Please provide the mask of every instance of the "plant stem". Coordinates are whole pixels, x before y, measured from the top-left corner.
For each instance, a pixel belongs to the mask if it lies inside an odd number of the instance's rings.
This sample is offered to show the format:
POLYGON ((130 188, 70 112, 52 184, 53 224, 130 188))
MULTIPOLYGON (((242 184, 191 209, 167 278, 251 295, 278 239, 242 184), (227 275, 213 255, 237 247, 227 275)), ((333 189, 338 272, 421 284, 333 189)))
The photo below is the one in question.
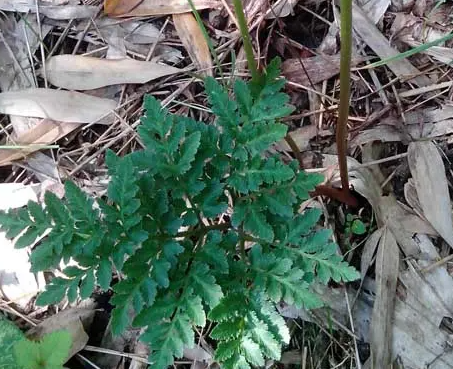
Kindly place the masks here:
POLYGON ((337 143, 338 158, 341 181, 343 191, 349 192, 349 186, 347 160, 347 127, 349 111, 350 85, 351 43, 352 45, 352 0, 341 0, 340 31, 341 52, 340 57, 340 92, 339 115, 337 123, 336 141, 337 143))
POLYGON ((178 238, 182 237, 186 238, 194 236, 198 236, 203 235, 212 230, 227 230, 231 228, 231 224, 229 222, 225 222, 227 223, 216 224, 209 226, 205 226, 201 228, 198 228, 194 230, 181 232, 177 233, 174 237, 178 238))
POLYGON ((252 77, 252 82, 258 82, 259 78, 259 73, 257 68, 257 64, 254 56, 252 44, 242 4, 242 0, 233 0, 233 3, 239 26, 239 30, 243 40, 244 49, 246 56, 248 64, 252 77))
MULTIPOLYGON (((245 263, 246 259, 245 244, 245 239, 243 238, 241 238, 239 242, 241 257, 241 258, 245 263)), ((241 225, 241 229, 240 227, 239 232, 240 234, 243 233, 243 228, 241 225)))
POLYGON ((285 140, 292 151, 296 159, 298 160, 300 169, 303 169, 304 167, 303 159, 297 144, 290 135, 288 132, 286 136, 285 135, 285 140))

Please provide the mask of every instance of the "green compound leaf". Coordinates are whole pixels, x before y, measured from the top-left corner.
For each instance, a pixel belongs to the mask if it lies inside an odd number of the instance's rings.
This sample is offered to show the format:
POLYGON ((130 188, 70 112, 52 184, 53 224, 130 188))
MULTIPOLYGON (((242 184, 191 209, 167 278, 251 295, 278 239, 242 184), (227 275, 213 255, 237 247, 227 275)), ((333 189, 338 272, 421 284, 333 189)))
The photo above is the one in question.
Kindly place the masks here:
POLYGON ((218 124, 220 125, 229 132, 233 131, 239 123, 239 119, 237 113, 237 105, 235 101, 229 97, 227 91, 213 78, 209 77, 205 79, 205 86, 209 101, 211 105, 211 109, 218 119, 218 124))
POLYGON ((234 339, 238 338, 243 328, 244 323, 244 319, 241 317, 236 317, 234 320, 230 320, 219 323, 211 332, 210 336, 214 339, 219 340, 227 340, 234 339))
POLYGON ((209 268, 206 264, 199 263, 193 267, 193 274, 191 275, 192 281, 191 285, 199 294, 207 304, 211 307, 213 307, 217 305, 223 296, 222 290, 220 286, 216 282, 215 277, 210 273, 209 268))
POLYGON ((173 363, 174 357, 179 358, 183 357, 183 351, 185 347, 191 348, 194 343, 194 333, 188 317, 184 314, 176 313, 171 320, 158 323, 148 328, 146 332, 141 336, 141 340, 150 344, 153 350, 150 356, 150 360, 152 363, 151 368, 165 368, 173 363))
POLYGON ((70 286, 70 281, 66 279, 60 278, 54 278, 51 284, 46 285, 46 290, 39 295, 35 303, 39 306, 44 306, 60 302, 64 297, 67 290, 70 286))
POLYGON ((190 164, 194 161, 196 154, 200 144, 201 134, 200 132, 195 132, 188 136, 185 140, 181 147, 181 156, 178 162, 178 174, 183 174, 189 170, 191 166, 190 164))
POLYGON ((67 360, 72 343, 71 333, 65 331, 58 331, 45 335, 39 342, 31 341, 25 338, 14 345, 14 353, 17 364, 24 369, 60 369, 67 360))
MULTIPOLYGON (((105 157, 109 178, 106 196, 91 196, 69 180, 65 184, 65 197, 61 199, 51 193, 45 194, 44 205, 31 202, 22 208, 0 213, 0 230, 20 248, 30 248, 32 272, 53 270, 63 263, 70 266, 63 270, 64 275, 53 278, 36 302, 42 305, 87 298, 97 289, 112 291, 112 331, 120 335, 130 324, 144 332, 141 339, 150 344, 152 368, 165 369, 183 355, 184 348, 193 346, 197 326, 208 326, 217 358, 223 369, 247 369, 263 366, 268 359, 279 360, 282 346, 289 343, 289 329, 276 308, 281 301, 307 308, 319 307, 321 301, 310 289, 311 283, 347 282, 358 278, 358 272, 343 260, 329 230, 321 230, 319 209, 310 209, 299 214, 300 205, 323 180, 321 175, 303 172, 295 159, 289 162, 280 155, 269 156, 273 144, 284 138, 288 130, 279 120, 292 111, 288 95, 282 92, 286 81, 280 77, 279 60, 274 60, 260 77, 251 82, 236 79, 232 81, 233 91, 213 78, 206 78, 204 83, 211 112, 196 113, 193 109, 188 110, 190 117, 172 114, 153 97, 145 96, 143 117, 137 130, 143 150, 131 145, 126 145, 119 156, 108 150, 105 157), (195 121, 194 116, 202 116, 202 121, 195 121)), ((61 369, 63 358, 49 359, 38 342, 28 347, 31 359, 26 363, 27 369, 50 360, 51 369, 61 369)), ((353 217, 348 220, 350 232, 362 233, 365 228, 353 217)))
POLYGON ((16 343, 25 339, 24 335, 20 329, 16 325, 10 321, 0 316, 0 352, 2 353, 0 356, 0 368, 15 369, 19 369, 17 362, 14 355, 14 347, 16 343))
POLYGON ((251 233, 253 235, 268 242, 272 242, 274 238, 274 233, 273 229, 267 220, 264 213, 254 208, 252 208, 248 214, 244 222, 244 230, 251 233))
POLYGON ((112 269, 111 262, 106 259, 102 259, 99 264, 99 268, 97 271, 96 275, 97 283, 101 288, 101 289, 105 291, 109 289, 110 284, 112 277, 112 269))
POLYGON ((246 359, 251 365, 260 367, 264 365, 264 358, 259 345, 249 338, 245 338, 241 343, 241 347, 244 352, 244 355, 246 359))
POLYGON ((293 267, 293 260, 285 258, 278 258, 274 253, 263 254, 261 246, 255 245, 251 252, 251 263, 255 278, 254 283, 255 289, 264 290, 270 299, 277 303, 283 300, 289 304, 294 304, 299 308, 303 307, 311 309, 322 306, 322 301, 313 293, 308 290, 307 285, 303 278, 305 273, 297 268, 293 267))

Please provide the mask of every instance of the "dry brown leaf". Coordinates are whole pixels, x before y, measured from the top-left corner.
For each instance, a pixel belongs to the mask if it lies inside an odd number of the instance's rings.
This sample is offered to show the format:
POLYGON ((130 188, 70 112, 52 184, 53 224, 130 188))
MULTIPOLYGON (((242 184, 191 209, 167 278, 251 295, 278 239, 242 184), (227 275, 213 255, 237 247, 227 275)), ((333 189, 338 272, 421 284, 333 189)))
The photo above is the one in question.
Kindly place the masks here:
MULTIPOLYGON (((418 47, 425 43, 434 41, 446 36, 450 33, 451 29, 449 22, 445 21, 450 19, 450 8, 447 13, 441 11, 437 11, 438 19, 434 20, 434 14, 429 14, 430 24, 443 24, 447 27, 434 27, 426 25, 423 17, 418 17, 413 14, 397 13, 395 18, 392 24, 391 31, 395 37, 392 38, 394 42, 401 42, 412 47, 418 47)), ((438 44, 420 52, 429 55, 441 62, 445 64, 450 65, 453 57, 453 53, 452 49, 442 44, 438 44)))
MULTIPOLYGON (((118 8, 113 8, 113 13, 109 13, 106 8, 106 13, 111 16, 125 17, 140 16, 162 15, 171 14, 177 14, 191 12, 192 10, 189 2, 185 0, 144 0, 132 9, 123 13, 116 10, 118 8)), ((215 8, 219 6, 219 2, 216 0, 193 0, 193 3, 196 9, 201 10, 199 9, 215 8)), ((127 9, 129 2, 129 0, 119 0, 117 6, 120 9, 127 9)))
MULTIPOLYGON (((407 221, 407 217, 411 215, 396 199, 393 195, 383 196, 381 186, 368 168, 363 168, 355 159, 348 157, 348 163, 350 178, 350 183, 356 191, 368 200, 372 207, 376 215, 377 223, 379 227, 386 226, 391 230, 402 250, 406 256, 417 256, 419 253, 419 249, 412 238, 414 232, 413 229, 414 222, 407 221), (406 225, 411 227, 411 229, 404 229, 406 225)), ((323 166, 328 167, 337 164, 338 159, 336 155, 326 155, 323 155, 323 166)), ((330 182, 333 186, 339 185, 340 180, 337 166, 334 176, 330 182)), ((420 231, 425 231, 427 227, 423 226, 420 231)))
POLYGON ((350 144, 352 147, 375 141, 386 142, 406 142, 413 139, 428 138, 433 138, 453 133, 453 119, 447 119, 433 123, 426 123, 421 126, 418 124, 409 124, 399 128, 393 125, 380 125, 373 128, 362 131, 353 139, 351 140, 350 144))
POLYGON ((105 0, 104 3, 104 12, 109 15, 113 15, 112 16, 124 14, 131 11, 133 9, 140 4, 143 0, 105 0))
MULTIPOLYGON (((391 47, 389 41, 365 14, 359 6, 353 4, 353 25, 354 29, 368 46, 382 59, 393 57, 399 54, 399 51, 391 47)), ((427 86, 432 84, 431 80, 428 76, 424 75, 406 59, 400 59, 388 63, 387 65, 397 77, 409 79, 419 86, 427 86)))
POLYGON ((203 362, 209 364, 211 364, 213 359, 211 354, 203 348, 199 346, 195 346, 192 348, 185 348, 184 351, 184 357, 190 360, 199 362, 203 362))
POLYGON ((84 348, 87 343, 89 338, 85 331, 89 329, 95 314, 94 309, 88 307, 86 308, 71 308, 60 312, 46 319, 35 327, 26 332, 27 338, 36 339, 41 339, 44 335, 61 330, 66 330, 71 334, 72 340, 72 344, 69 357, 71 357, 84 348))
MULTIPOLYGON (((83 18, 94 18, 98 11, 97 6, 83 5, 78 5, 64 4, 64 6, 60 5, 49 5, 49 2, 44 3, 40 2, 47 5, 39 5, 39 13, 49 18, 57 20, 82 19, 83 18)), ((37 8, 36 5, 36 0, 0 0, 0 10, 26 13, 30 12, 35 13, 37 8)))
POLYGON ((379 243, 376 260, 376 297, 373 308, 370 339, 372 355, 372 368, 380 368, 385 369, 390 368, 391 360, 391 354, 392 334, 393 326, 392 321, 395 303, 397 280, 399 272, 399 252, 397 243, 391 231, 385 226, 379 243))
POLYGON ((39 13, 49 18, 56 20, 84 19, 94 18, 98 12, 98 6, 80 5, 69 5, 67 4, 63 6, 43 6, 39 8, 39 13))
POLYGON ((66 91, 41 88, 33 88, 19 91, 12 91, 0 93, 0 113, 41 118, 46 118, 58 121, 68 122, 87 123, 110 124, 113 117, 112 111, 116 108, 117 104, 114 100, 96 97, 73 91, 66 91))
POLYGON ((418 141, 410 143, 408 150, 408 160, 409 166, 417 191, 418 198, 425 217, 450 246, 453 247, 453 223, 451 205, 447 179, 445 173, 445 168, 438 150, 434 144, 430 141, 418 141))
POLYGON ((273 19, 278 18, 285 17, 289 15, 294 15, 294 8, 297 4, 299 0, 278 0, 275 4, 274 3, 265 18, 266 19, 273 19))
MULTIPOLYGON (((411 111, 404 114, 405 120, 405 125, 420 125, 423 123, 437 123, 441 121, 450 119, 453 115, 453 106, 449 105, 442 105, 442 108, 429 108, 411 111)), ((396 126, 401 120, 401 118, 396 116, 391 116, 380 119, 379 125, 391 125, 396 126)))
POLYGON ((409 204, 412 208, 417 214, 422 215, 423 213, 418 197, 414 179, 413 178, 409 178, 407 182, 405 183, 404 188, 404 193, 407 204, 409 204))
POLYGON ((385 13, 391 2, 390 0, 359 0, 358 3, 361 7, 366 15, 371 19, 374 24, 378 23, 385 13))
POLYGON ((368 270, 372 263, 373 258, 382 235, 382 228, 379 228, 369 237, 365 243, 363 251, 361 257, 360 271, 361 271, 362 280, 364 279, 368 270))
MULTIPOLYGON (((340 70, 340 54, 335 55, 320 55, 302 59, 297 58, 285 60, 282 64, 282 73, 286 79, 292 82, 307 86, 311 83, 316 84, 332 77, 338 74, 340 70)), ((352 66, 357 65, 364 58, 353 58, 352 62, 352 66)))
MULTIPOLYGON (((304 151, 310 148, 310 140, 318 134, 318 128, 314 125, 309 125, 302 127, 298 128, 295 130, 290 132, 289 134, 296 144, 300 151, 304 151)), ((291 149, 285 140, 276 143, 275 146, 277 150, 286 151, 291 151, 291 149)))
POLYGON ((73 90, 89 90, 111 85, 130 83, 145 83, 156 78, 181 72, 181 69, 157 63, 130 59, 120 59, 110 60, 71 54, 53 56, 47 63, 46 72, 48 81, 54 85, 60 87, 73 90))
POLYGON ((67 0, 46 1, 30 0, 0 0, 0 10, 6 11, 28 13, 35 13, 37 9, 37 2, 39 5, 39 10, 40 14, 56 20, 65 20, 81 18, 91 18, 95 16, 98 10, 97 6, 68 4, 67 0))
MULTIPOLYGON (((44 119, 39 123, 28 131, 20 135, 16 140, 14 144, 21 145, 46 145, 54 143, 80 126, 80 123, 57 122, 48 119, 44 119)), ((31 148, 14 150, 10 149, 1 149, 0 145, 0 166, 10 165, 15 160, 21 159, 33 152, 39 150, 39 146, 29 146, 31 148)))
POLYGON ((196 66, 198 70, 200 70, 203 75, 208 76, 213 76, 213 70, 212 68, 213 64, 211 54, 208 45, 200 27, 192 13, 173 14, 173 22, 179 37, 190 57, 196 66))
MULTIPOLYGON (((413 239, 413 234, 417 231, 406 229, 405 225, 413 227, 411 223, 407 224, 407 217, 413 214, 400 204, 392 194, 388 196, 380 196, 378 203, 378 207, 374 209, 379 223, 383 224, 388 227, 391 231, 398 244, 401 248, 405 256, 417 257, 419 255, 420 251, 413 239)), ((424 226, 421 230, 422 231, 426 230, 424 226)))

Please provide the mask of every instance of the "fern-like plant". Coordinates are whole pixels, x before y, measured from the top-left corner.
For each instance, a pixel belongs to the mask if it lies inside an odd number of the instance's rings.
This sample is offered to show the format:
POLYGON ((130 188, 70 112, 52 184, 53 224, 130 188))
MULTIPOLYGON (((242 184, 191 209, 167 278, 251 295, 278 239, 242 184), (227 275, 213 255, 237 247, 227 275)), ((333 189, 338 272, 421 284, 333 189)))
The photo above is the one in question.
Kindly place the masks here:
POLYGON ((31 254, 33 271, 47 270, 71 259, 78 263, 63 270, 65 277, 54 278, 37 300, 42 305, 57 303, 66 296, 69 301, 89 297, 97 284, 103 291, 110 288, 112 274, 117 273, 119 281, 113 286, 112 326, 115 333, 120 333, 131 324, 137 327, 148 327, 141 339, 150 344, 153 368, 162 369, 183 355, 183 348, 194 344, 194 326, 205 326, 207 319, 217 324, 209 335, 217 342, 216 359, 227 369, 264 365, 265 358, 278 359, 283 345, 290 340, 284 320, 277 313, 276 304, 282 301, 301 307, 312 308, 321 306, 321 301, 309 288, 314 279, 325 283, 332 279, 337 282, 355 280, 359 275, 337 253, 329 231, 314 229, 322 213, 316 209, 298 212, 301 203, 322 179, 319 175, 304 173, 295 161, 286 165, 278 156, 265 157, 264 153, 272 144, 284 138, 288 128, 277 121, 291 112, 287 95, 281 92, 284 82, 279 76, 279 62, 274 60, 260 80, 248 84, 241 80, 235 81, 232 95, 212 78, 205 79, 206 94, 217 121, 209 125, 186 117, 171 115, 152 97, 146 97, 144 105, 146 112, 138 131, 145 146, 145 150, 120 157, 108 151, 106 161, 111 176, 106 199, 92 199, 67 180, 65 200, 61 200, 50 192, 45 195, 44 208, 31 201, 26 208, 0 214, 0 225, 9 238, 17 238, 16 247, 26 247, 45 234, 31 254))

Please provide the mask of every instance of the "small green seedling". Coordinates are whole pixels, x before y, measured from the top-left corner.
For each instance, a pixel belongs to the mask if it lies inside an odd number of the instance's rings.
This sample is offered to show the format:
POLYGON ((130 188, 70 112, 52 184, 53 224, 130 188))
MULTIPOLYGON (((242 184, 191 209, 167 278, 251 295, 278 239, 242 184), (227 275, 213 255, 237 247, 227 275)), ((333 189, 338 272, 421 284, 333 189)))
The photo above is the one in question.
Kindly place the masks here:
POLYGON ((346 217, 345 228, 344 232, 346 237, 349 238, 353 235, 362 235, 366 233, 367 231, 366 225, 362 221, 359 216, 354 215, 350 214, 347 214, 346 217))

